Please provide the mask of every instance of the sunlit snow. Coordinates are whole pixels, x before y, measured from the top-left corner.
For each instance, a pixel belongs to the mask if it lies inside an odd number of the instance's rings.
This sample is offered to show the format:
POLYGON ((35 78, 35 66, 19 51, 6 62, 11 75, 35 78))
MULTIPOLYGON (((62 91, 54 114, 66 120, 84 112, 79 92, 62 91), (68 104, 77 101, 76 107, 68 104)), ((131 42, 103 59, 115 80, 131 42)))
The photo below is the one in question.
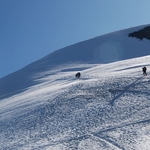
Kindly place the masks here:
MULTIPOLYGON (((150 88, 149 67, 150 69, 150 55, 145 56, 114 61, 109 63, 89 63, 85 61, 81 62, 74 62, 62 64, 58 64, 52 67, 49 63, 48 58, 54 58, 48 56, 26 67, 19 71, 4 78, 0 79, 1 89, 0 110, 0 150, 150 150, 150 93, 149 95, 150 88), (142 71, 142 66, 146 66, 148 70, 148 76, 143 76, 142 71), (75 75, 79 70, 81 73, 81 78, 76 80, 75 75), (9 85, 9 83, 14 83, 9 88, 3 86, 9 85)), ((150 45, 149 41, 145 39, 145 45, 150 45)), ((143 42, 136 39, 131 39, 138 43, 143 42)), ((109 46, 103 45, 102 48, 109 48, 109 46)), ((67 55, 65 51, 63 55, 67 55)), ((81 57, 87 57, 85 55, 81 57)), ((124 33, 125 31, 119 33, 124 33)))

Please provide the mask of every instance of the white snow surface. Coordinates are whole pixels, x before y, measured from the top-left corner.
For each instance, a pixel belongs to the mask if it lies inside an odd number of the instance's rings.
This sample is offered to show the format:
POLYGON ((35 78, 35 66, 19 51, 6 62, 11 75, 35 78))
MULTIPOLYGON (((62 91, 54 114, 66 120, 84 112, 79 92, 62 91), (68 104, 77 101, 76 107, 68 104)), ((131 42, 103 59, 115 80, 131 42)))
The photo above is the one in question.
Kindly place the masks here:
MULTIPOLYGON (((67 63, 70 56, 64 49, 54 52, 57 54, 51 54, 44 58, 38 61, 33 63, 19 71, 0 79, 0 90, 1 88, 0 97, 0 150, 149 150, 150 148, 150 79, 149 75, 150 61, 150 55, 145 55, 144 50, 142 57, 130 58, 130 55, 125 55, 129 57, 118 58, 112 62, 106 63, 91 63, 93 60, 93 56, 88 61, 84 58, 91 56, 88 52, 81 56, 80 60, 76 59, 78 57, 78 53, 74 56, 76 60, 71 61, 71 63, 67 63), (143 76, 142 71, 142 66, 146 66, 148 70, 148 76, 143 76), (66 58, 54 63, 53 58, 61 59, 61 54, 65 55, 66 58), (81 78, 76 80, 75 75, 79 70, 81 73, 81 78)), ((110 36, 114 37, 120 33, 124 38, 124 43, 131 47, 129 40, 133 41, 132 48, 136 46, 139 51, 142 45, 144 45, 146 49, 150 45, 150 41, 146 40, 140 41, 137 39, 127 37, 126 34, 132 31, 143 28, 143 26, 133 28, 102 36, 109 38, 110 36)), ((81 47, 77 44, 68 48, 73 49, 74 55, 77 51, 75 47, 81 47)), ((107 51, 111 47, 103 45, 107 51)), ((83 42, 85 47, 90 41, 83 42)), ((129 51, 123 47, 124 51, 129 51)), ((133 49, 136 54, 137 50, 133 49)), ((95 56, 97 61, 99 58, 95 56)), ((95 40, 99 38, 98 36, 95 40)))

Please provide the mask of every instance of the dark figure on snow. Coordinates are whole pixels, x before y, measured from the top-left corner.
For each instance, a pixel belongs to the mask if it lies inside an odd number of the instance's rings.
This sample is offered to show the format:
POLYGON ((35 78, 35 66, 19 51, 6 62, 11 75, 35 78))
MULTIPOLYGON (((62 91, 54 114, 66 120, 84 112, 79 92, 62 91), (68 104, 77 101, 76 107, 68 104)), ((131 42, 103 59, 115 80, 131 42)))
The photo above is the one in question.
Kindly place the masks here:
POLYGON ((146 70, 148 69, 144 66, 142 69, 143 71, 143 75, 146 76, 147 75, 146 70))
POLYGON ((79 71, 75 76, 76 78, 80 78, 81 77, 81 73, 79 71))

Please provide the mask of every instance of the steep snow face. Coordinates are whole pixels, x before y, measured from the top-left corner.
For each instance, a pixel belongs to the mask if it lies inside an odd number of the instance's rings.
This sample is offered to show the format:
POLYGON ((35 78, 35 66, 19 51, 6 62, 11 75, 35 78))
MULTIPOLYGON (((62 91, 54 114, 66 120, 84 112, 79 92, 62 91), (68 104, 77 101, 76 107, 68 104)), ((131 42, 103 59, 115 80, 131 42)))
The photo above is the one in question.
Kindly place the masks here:
MULTIPOLYGON (((149 41, 145 39, 141 41, 137 40, 139 39, 129 37, 128 34, 139 30, 150 25, 143 25, 145 26, 140 26, 116 32, 101 36, 85 41, 72 45, 62 49, 58 50, 39 60, 12 74, 0 79, 0 99, 2 99, 11 96, 20 92, 20 91, 24 91, 29 87, 38 84, 37 79, 42 77, 38 76, 35 77, 35 75, 45 71, 54 70, 55 67, 61 66, 65 64, 79 63, 86 64, 101 64, 113 62, 127 59, 139 57, 149 55, 150 53, 149 54, 150 41, 149 41)), ((53 72, 50 73, 53 74, 53 72)))
POLYGON ((69 149, 78 150, 127 150, 149 150, 150 130, 150 93, 150 84, 149 71, 147 76, 143 76, 141 68, 145 65, 149 69, 150 56, 144 57, 122 61, 106 64, 95 65, 91 64, 79 64, 65 65, 54 69, 39 73, 32 77, 37 84, 27 88, 25 91, 18 91, 18 93, 11 96, 0 101, 0 149, 15 150, 27 149, 30 150, 71 150, 69 149), (76 79, 75 74, 77 71, 81 71, 81 79, 76 79))
POLYGON ((122 60, 139 57, 149 55, 149 48, 150 44, 149 40, 144 39, 143 41, 138 41, 140 40, 135 38, 129 37, 130 32, 131 33, 137 31, 144 28, 145 27, 150 26, 150 25, 142 25, 144 26, 140 26, 119 31, 104 35, 85 41, 72 45, 54 52, 42 59, 38 61, 39 65, 44 64, 48 64, 46 63, 53 65, 71 62, 98 63, 108 63, 117 61, 122 60))

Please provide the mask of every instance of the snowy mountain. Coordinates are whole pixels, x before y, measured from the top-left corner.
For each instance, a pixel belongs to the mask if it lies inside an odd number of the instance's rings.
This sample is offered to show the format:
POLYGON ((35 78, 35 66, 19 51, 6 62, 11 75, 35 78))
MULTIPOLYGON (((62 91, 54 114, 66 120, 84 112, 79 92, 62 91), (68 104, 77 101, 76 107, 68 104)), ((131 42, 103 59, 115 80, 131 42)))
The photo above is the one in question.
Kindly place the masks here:
POLYGON ((148 150, 150 147, 150 134, 149 130, 150 126, 150 93, 149 95, 150 87, 149 71, 147 76, 143 76, 141 68, 145 66, 149 69, 150 56, 149 51, 150 42, 147 35, 147 32, 150 25, 144 25, 112 33, 81 42, 56 51, 41 59, 27 66, 20 70, 0 79, 0 149, 4 150, 90 150, 148 150), (75 73, 81 71, 81 79, 75 79, 75 73), (142 33, 142 38, 138 35, 142 33))

